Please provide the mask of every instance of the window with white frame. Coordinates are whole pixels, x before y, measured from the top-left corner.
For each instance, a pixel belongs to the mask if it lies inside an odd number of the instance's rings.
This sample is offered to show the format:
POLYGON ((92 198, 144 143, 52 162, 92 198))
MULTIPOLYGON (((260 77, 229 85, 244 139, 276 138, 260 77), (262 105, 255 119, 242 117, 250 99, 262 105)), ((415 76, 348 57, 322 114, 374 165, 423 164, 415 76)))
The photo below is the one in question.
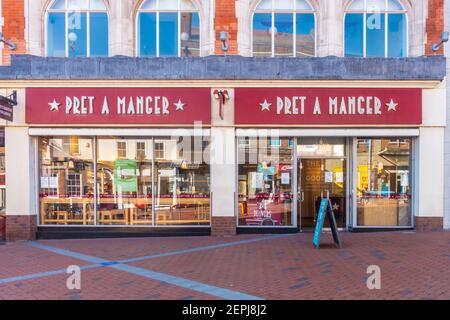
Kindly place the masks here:
POLYGON ((253 56, 266 56, 273 57, 277 56, 300 57, 314 57, 316 52, 315 47, 316 32, 315 31, 315 17, 313 8, 307 0, 262 0, 257 6, 253 14, 252 25, 252 30, 253 56))
POLYGON ((347 9, 344 20, 344 38, 345 56, 352 57, 407 57, 407 46, 408 30, 407 15, 405 7, 397 0, 354 0, 347 9))
POLYGON ((56 57, 83 57, 108 56, 108 18, 106 5, 103 0, 55 0, 48 6, 46 21, 46 50, 47 56, 56 57))
POLYGON ((120 159, 126 159, 127 157, 127 143, 124 141, 118 141, 117 144, 117 158, 120 159))
POLYGON ((146 0, 141 4, 137 17, 137 51, 139 57, 179 56, 183 57, 200 55, 200 21, 198 11, 190 0, 146 0))

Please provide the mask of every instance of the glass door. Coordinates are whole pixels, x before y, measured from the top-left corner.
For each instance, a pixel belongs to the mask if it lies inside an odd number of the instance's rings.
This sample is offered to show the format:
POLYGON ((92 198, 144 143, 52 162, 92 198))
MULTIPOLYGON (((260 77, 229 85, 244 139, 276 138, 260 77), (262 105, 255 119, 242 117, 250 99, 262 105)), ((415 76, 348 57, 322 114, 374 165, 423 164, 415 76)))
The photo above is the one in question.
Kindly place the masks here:
MULTIPOLYGON (((345 139, 335 138, 300 138, 297 146, 298 164, 298 218, 300 229, 307 229, 314 228, 317 218, 321 199, 326 198, 330 200, 334 211, 338 228, 346 228, 346 199, 347 179, 345 149, 345 139)), ((325 221, 325 227, 328 227, 328 221, 325 221)))

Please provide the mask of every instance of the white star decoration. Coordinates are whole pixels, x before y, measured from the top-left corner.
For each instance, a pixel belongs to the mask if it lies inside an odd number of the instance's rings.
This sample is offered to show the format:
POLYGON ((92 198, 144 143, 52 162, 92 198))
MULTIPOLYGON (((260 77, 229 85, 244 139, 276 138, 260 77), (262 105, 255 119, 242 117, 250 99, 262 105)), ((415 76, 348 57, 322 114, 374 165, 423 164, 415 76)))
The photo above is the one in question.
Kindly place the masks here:
POLYGON ((261 109, 261 111, 270 111, 270 109, 271 103, 268 103, 267 99, 265 99, 263 103, 260 103, 261 109))
POLYGON ((60 103, 57 102, 55 98, 53 101, 54 102, 48 103, 50 107, 50 111, 59 111, 59 107, 60 103))
POLYGON ((332 205, 332 209, 336 211, 339 210, 339 205, 336 203, 332 205))
POLYGON ((176 107, 176 111, 180 111, 178 110, 184 111, 184 109, 185 103, 182 103, 181 99, 179 99, 177 103, 174 103, 175 107, 176 107))
POLYGON ((386 103, 386 105, 388 108, 388 112, 391 111, 397 111, 396 109, 398 105, 398 103, 395 103, 392 98, 389 103, 386 103))

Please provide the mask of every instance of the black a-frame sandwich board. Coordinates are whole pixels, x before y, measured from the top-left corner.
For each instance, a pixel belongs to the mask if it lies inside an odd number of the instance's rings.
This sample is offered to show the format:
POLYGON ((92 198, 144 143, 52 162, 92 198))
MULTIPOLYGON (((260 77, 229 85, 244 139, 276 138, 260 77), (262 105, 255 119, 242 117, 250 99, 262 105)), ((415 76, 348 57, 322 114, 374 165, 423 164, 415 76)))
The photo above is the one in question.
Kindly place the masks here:
POLYGON ((332 233, 334 242, 337 247, 341 249, 341 242, 339 237, 337 225, 330 199, 322 198, 320 204, 319 212, 314 232, 313 241, 313 245, 318 249, 320 245, 320 239, 323 227, 325 216, 327 216, 332 233))

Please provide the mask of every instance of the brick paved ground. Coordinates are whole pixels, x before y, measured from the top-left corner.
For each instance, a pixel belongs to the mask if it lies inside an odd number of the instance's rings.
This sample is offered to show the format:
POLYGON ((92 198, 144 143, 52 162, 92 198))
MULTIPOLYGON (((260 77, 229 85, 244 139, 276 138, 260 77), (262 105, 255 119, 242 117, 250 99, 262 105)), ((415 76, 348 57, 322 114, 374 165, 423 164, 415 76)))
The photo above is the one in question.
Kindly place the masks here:
MULTIPOLYGON (((0 299, 216 299, 233 298, 235 294, 244 294, 254 298, 275 299, 450 299, 450 232, 430 233, 395 232, 389 233, 341 234, 344 248, 338 249, 326 244, 320 249, 314 249, 311 244, 312 233, 281 236, 259 235, 246 235, 222 238, 202 237, 80 240, 63 240, 11 243, 0 246, 0 299), (63 271, 70 265, 83 266, 80 290, 71 291, 66 288, 67 275, 63 271), (379 265, 382 273, 382 290, 368 290, 366 286, 366 270, 369 265, 379 265), (55 274, 42 273, 51 271, 55 274)), ((322 243, 330 243, 330 235, 324 235, 322 243)))

